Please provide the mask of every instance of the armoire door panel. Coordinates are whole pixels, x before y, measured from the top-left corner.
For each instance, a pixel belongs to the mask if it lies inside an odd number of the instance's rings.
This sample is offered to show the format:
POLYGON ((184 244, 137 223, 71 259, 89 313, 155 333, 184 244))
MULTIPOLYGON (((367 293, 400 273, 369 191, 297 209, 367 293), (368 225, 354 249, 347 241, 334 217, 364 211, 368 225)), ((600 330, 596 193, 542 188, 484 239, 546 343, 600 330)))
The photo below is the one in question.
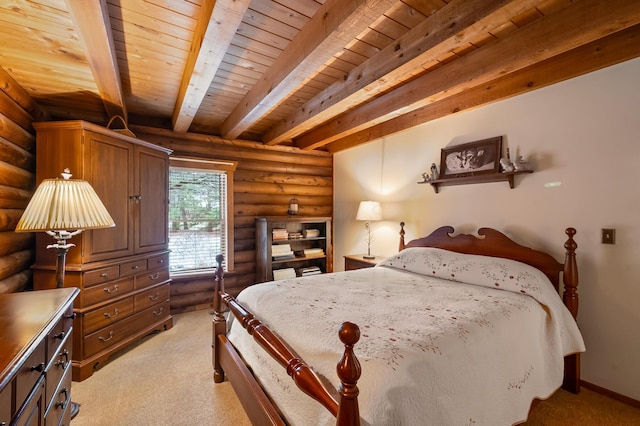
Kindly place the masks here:
POLYGON ((87 177, 116 224, 116 227, 87 231, 88 249, 84 254, 86 260, 91 261, 129 255, 133 253, 133 234, 130 229, 132 225, 132 203, 129 195, 133 195, 134 185, 133 177, 131 173, 133 158, 133 147, 129 144, 99 135, 88 133, 89 156, 91 175, 87 177))

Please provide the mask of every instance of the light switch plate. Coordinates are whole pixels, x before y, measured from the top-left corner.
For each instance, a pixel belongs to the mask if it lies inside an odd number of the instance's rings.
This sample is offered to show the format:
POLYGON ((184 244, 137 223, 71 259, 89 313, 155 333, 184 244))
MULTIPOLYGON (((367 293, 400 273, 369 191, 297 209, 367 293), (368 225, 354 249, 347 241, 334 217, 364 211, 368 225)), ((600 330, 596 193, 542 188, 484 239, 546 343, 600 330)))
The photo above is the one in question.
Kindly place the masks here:
POLYGON ((615 229, 607 228, 608 229, 603 228, 602 231, 602 244, 615 244, 615 235, 616 231, 615 229))

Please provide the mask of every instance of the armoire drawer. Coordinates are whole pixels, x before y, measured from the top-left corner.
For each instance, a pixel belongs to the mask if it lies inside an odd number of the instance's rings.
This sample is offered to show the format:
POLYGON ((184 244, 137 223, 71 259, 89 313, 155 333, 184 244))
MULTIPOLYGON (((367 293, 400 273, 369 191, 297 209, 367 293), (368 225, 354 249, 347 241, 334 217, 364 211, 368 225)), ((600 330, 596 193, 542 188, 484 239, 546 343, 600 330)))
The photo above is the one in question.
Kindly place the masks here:
POLYGON ((128 317, 134 312, 134 305, 132 297, 128 297, 85 313, 84 316, 84 329, 83 331, 85 335, 93 332, 97 330, 115 323, 128 317))
POLYGON ((147 270, 147 259, 141 259, 133 261, 120 264, 120 276, 123 277, 127 276, 134 275, 147 270))
POLYGON ((120 276, 120 272, 119 265, 118 265, 108 267, 85 272, 84 275, 83 284, 85 288, 95 285, 100 284, 118 279, 120 276))
POLYGON ((135 284, 134 286, 136 290, 142 289, 147 287, 161 283, 169 280, 169 270, 167 266, 163 268, 150 270, 145 273, 139 274, 135 276, 135 284))
POLYGON ((168 300, 170 295, 170 291, 169 284, 165 284, 160 286, 155 287, 138 294, 134 297, 134 301, 135 311, 139 312, 149 307, 160 303, 168 300))
POLYGON ((87 289, 83 293, 84 308, 96 304, 129 293, 133 290, 133 277, 127 278, 107 283, 87 289))
POLYGON ((153 306, 141 312, 135 314, 117 323, 99 330, 84 337, 83 356, 87 358, 111 347, 123 340, 127 339, 158 321, 168 316, 170 311, 170 304, 168 300, 160 304, 153 306))

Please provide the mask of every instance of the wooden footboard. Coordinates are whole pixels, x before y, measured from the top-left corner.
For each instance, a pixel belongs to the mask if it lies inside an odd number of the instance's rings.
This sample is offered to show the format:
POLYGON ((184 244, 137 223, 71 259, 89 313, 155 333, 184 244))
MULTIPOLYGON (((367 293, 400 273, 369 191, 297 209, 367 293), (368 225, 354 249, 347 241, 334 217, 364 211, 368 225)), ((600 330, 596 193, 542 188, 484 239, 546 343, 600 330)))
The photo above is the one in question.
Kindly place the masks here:
POLYGON ((338 331, 339 337, 345 346, 344 353, 337 365, 337 373, 341 383, 338 392, 341 398, 339 402, 334 399, 311 368, 302 360, 294 355, 284 342, 279 339, 268 327, 257 319, 231 296, 225 292, 222 264, 223 256, 217 256, 218 268, 215 275, 213 337, 213 353, 214 381, 218 383, 224 380, 225 371, 229 376, 230 381, 249 417, 254 424, 269 424, 276 425, 285 424, 277 409, 259 385, 233 346, 226 337, 226 320, 222 312, 222 301, 226 304, 230 311, 259 345, 269 353, 287 372, 299 389, 321 404, 336 418, 336 425, 360 425, 357 382, 361 373, 360 365, 352 348, 361 336, 357 325, 347 322, 343 323, 338 331))

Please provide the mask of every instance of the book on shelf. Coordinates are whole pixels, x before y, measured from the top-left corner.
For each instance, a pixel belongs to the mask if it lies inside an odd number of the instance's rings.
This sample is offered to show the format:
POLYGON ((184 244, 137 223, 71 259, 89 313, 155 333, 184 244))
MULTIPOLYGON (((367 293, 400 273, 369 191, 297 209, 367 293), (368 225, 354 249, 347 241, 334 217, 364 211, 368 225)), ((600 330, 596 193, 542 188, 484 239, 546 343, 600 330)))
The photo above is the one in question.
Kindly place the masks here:
POLYGON ((283 260, 288 260, 295 259, 296 256, 295 255, 293 251, 291 252, 282 254, 274 255, 272 257, 274 261, 283 260))
POLYGON ((303 252, 304 256, 315 256, 324 255, 324 250, 321 248, 307 248, 309 249, 304 249, 303 252))
POLYGON ((292 250, 290 244, 275 244, 271 246, 272 252, 273 255, 278 254, 291 252, 292 250))
POLYGON ((284 268, 282 269, 274 269, 273 272, 273 276, 274 280, 279 280, 289 278, 295 278, 296 276, 296 272, 294 268, 284 268))
POLYGON ((305 238, 312 238, 319 237, 320 235, 320 230, 318 229, 306 229, 302 231, 305 238))
POLYGON ((320 274, 322 273, 321 269, 317 266, 312 266, 308 267, 300 268, 298 271, 301 277, 302 276, 306 276, 320 274))
POLYGON ((272 239, 275 240, 287 240, 288 238, 288 231, 284 228, 274 228, 272 231, 272 239))
POLYGON ((303 236, 302 232, 290 232, 288 235, 288 239, 299 239, 303 238, 303 236))

